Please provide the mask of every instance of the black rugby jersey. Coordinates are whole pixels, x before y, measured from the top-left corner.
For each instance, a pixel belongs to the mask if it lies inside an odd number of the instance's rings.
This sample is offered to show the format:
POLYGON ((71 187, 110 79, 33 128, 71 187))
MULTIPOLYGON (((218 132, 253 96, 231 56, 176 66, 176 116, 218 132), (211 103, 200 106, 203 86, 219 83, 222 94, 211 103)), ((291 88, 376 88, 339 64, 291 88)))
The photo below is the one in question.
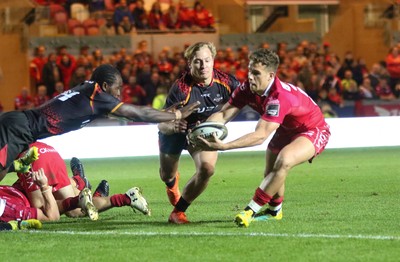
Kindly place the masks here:
POLYGON ((48 101, 39 107, 29 110, 24 111, 28 118, 29 123, 32 129, 33 136, 37 139, 40 139, 55 135, 61 134, 82 128, 99 116, 103 116, 113 112, 123 104, 120 100, 102 90, 98 84, 92 81, 86 81, 81 84, 69 90, 64 92, 48 101))
POLYGON ((212 83, 208 86, 204 86, 196 84, 189 72, 185 72, 180 78, 175 81, 170 90, 166 100, 165 109, 179 102, 183 102, 183 106, 197 101, 201 102, 199 108, 186 119, 188 122, 188 128, 192 128, 197 121, 203 122, 212 114, 220 110, 224 104, 228 101, 231 94, 241 83, 233 76, 225 73, 217 69, 213 69, 213 78, 212 83))

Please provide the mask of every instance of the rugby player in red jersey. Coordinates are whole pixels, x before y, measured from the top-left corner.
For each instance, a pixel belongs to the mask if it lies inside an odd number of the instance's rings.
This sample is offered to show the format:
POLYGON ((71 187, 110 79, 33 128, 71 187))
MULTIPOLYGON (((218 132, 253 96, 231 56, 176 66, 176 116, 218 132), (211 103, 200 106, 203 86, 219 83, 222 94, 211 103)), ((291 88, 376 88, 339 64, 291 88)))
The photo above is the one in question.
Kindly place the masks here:
POLYGON ((215 137, 215 141, 209 142, 201 138, 197 145, 204 150, 228 150, 238 148, 249 147, 261 144, 275 131, 266 151, 266 166, 263 180, 255 192, 253 198, 244 210, 235 216, 235 221, 238 226, 248 227, 253 220, 263 220, 274 219, 278 220, 282 218, 282 203, 284 195, 284 185, 286 177, 290 169, 306 161, 310 162, 314 157, 322 152, 328 142, 330 135, 329 127, 316 103, 300 88, 288 83, 283 82, 275 75, 279 65, 279 58, 276 53, 267 49, 258 49, 249 56, 249 66, 248 81, 234 92, 229 100, 220 111, 212 115, 207 121, 213 121, 227 123, 247 104, 261 115, 254 132, 246 134, 232 141, 225 143, 215 137), (268 208, 262 211, 262 206, 269 204, 268 208))
POLYGON ((165 107, 168 108, 181 101, 184 101, 183 105, 189 104, 197 101, 201 102, 199 108, 187 118, 183 118, 179 121, 159 123, 160 173, 160 177, 167 187, 167 193, 170 203, 175 207, 169 217, 169 223, 183 224, 188 222, 185 212, 189 206, 206 188, 211 176, 214 174, 214 169, 217 161, 218 153, 214 152, 196 150, 188 146, 186 135, 188 130, 195 126, 197 123, 205 121, 210 115, 220 110, 223 104, 227 102, 231 94, 240 84, 235 77, 214 68, 214 60, 216 53, 216 48, 212 43, 206 42, 198 42, 188 47, 185 51, 184 55, 188 64, 188 70, 178 79, 173 84, 168 94, 165 107), (195 173, 185 186, 181 196, 178 183, 179 179, 178 165, 181 154, 184 149, 188 150, 195 164, 196 169, 195 173))
POLYGON ((86 81, 79 85, 58 95, 37 108, 23 111, 13 111, 4 113, 0 115, 0 182, 8 172, 25 172, 28 165, 37 158, 37 150, 34 146, 28 153, 27 158, 15 162, 16 157, 23 151, 28 149, 29 144, 37 140, 79 129, 85 126, 97 118, 103 116, 110 114, 120 117, 124 117, 133 121, 152 122, 159 122, 175 120, 179 120, 188 116, 197 108, 198 103, 196 102, 181 108, 173 112, 165 112, 154 109, 148 106, 137 106, 130 104, 126 104, 120 101, 120 95, 122 84, 122 79, 120 74, 117 69, 110 65, 104 64, 96 68, 93 73, 90 81, 86 81))
MULTIPOLYGON (((48 181, 43 169, 38 169, 40 170, 31 172, 29 176, 30 176, 32 183, 39 187, 39 192, 43 199, 43 204, 41 208, 36 208, 32 206, 25 195, 17 188, 13 186, 8 186, 0 185, 0 221, 6 222, 15 221, 24 221, 22 227, 29 228, 41 228, 41 224, 40 221, 51 221, 60 219, 56 201, 53 196, 51 186, 48 185, 48 181)), ((17 226, 21 229, 21 224, 17 226)), ((15 229, 14 225, 13 229, 15 229)))
MULTIPOLYGON (((76 158, 71 159, 71 167, 73 175, 72 179, 69 178, 65 163, 57 151, 52 147, 42 142, 37 142, 31 143, 30 147, 37 147, 40 155, 39 159, 32 163, 32 170, 43 169, 48 181, 49 185, 58 205, 58 210, 60 214, 65 214, 70 217, 80 217, 86 214, 93 220, 98 220, 98 211, 104 211, 113 207, 130 206, 146 215, 150 215, 150 211, 148 207, 147 202, 141 194, 140 190, 136 187, 131 188, 124 194, 116 194, 112 196, 108 196, 108 183, 104 185, 103 180, 99 185, 95 191, 93 198, 88 187, 89 183, 84 175, 83 164, 76 158), (99 188, 105 185, 107 188, 99 188)), ((14 183, 13 187, 17 188, 27 196, 32 206, 38 208, 43 208, 45 201, 41 193, 40 188, 32 179, 30 173, 18 173, 19 179, 14 183)))

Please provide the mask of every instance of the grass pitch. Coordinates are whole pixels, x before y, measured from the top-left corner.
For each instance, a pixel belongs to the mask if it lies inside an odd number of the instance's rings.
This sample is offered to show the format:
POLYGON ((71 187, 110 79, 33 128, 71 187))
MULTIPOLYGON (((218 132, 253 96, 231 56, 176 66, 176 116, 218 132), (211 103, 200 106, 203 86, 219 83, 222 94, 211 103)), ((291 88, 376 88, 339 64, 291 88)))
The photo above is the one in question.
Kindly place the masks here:
MULTIPOLYGON (((247 228, 237 228, 233 222, 234 216, 247 205, 262 178, 265 160, 263 152, 231 153, 220 153, 216 173, 205 192, 189 207, 187 214, 191 224, 178 226, 166 223, 172 208, 167 199, 164 186, 158 176, 158 157, 117 158, 113 159, 83 159, 86 173, 94 188, 103 178, 110 182, 111 194, 123 193, 133 186, 140 186, 152 209, 152 217, 133 212, 129 207, 115 208, 100 214, 100 220, 93 222, 86 218, 72 219, 64 217, 58 222, 46 223, 41 231, 2 232, 0 236, 0 261, 218 261, 400 261, 400 214, 399 210, 400 178, 400 147, 327 150, 310 164, 306 163, 294 168, 287 178, 285 199, 283 209, 284 216, 282 221, 254 222, 247 228)), ((194 172, 194 167, 189 155, 181 158, 181 188, 194 172)), ((3 182, 10 185, 14 180, 15 176, 11 173, 3 182)))

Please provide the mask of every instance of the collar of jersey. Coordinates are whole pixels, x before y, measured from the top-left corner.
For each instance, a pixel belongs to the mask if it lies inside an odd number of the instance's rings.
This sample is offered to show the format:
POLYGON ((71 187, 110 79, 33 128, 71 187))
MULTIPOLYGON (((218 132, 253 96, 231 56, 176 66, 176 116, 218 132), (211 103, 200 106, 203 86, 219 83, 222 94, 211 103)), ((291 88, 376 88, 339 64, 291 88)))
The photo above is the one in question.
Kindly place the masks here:
POLYGON ((275 78, 273 79, 272 80, 269 84, 265 91, 264 92, 262 96, 268 96, 269 92, 271 88, 271 87, 275 81, 275 78))

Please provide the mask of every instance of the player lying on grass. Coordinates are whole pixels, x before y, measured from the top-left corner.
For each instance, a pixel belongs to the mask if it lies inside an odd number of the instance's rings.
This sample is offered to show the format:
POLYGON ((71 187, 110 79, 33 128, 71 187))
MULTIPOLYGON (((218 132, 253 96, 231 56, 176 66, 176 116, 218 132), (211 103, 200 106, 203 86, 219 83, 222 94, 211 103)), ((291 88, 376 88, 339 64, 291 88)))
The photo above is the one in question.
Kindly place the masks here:
POLYGON ((253 198, 243 211, 236 215, 235 221, 238 226, 248 226, 257 217, 264 217, 264 219, 281 219, 286 176, 291 168, 306 161, 311 162, 313 158, 324 150, 330 136, 329 126, 325 121, 320 109, 312 99, 299 87, 281 81, 276 75, 279 64, 279 58, 276 53, 267 49, 258 49, 249 56, 249 65, 248 80, 243 87, 235 90, 230 99, 219 112, 212 115, 207 121, 213 121, 225 123, 233 119, 244 106, 248 105, 261 114, 254 132, 246 134, 233 141, 225 143, 215 137, 215 141, 210 142, 200 137, 197 145, 205 150, 228 150, 236 148, 250 147, 261 144, 275 131, 266 151, 266 165, 263 180, 255 192, 253 198), (262 206, 269 204, 268 208, 261 212, 262 206))
POLYGON ((174 112, 165 112, 154 109, 148 106, 138 106, 130 104, 126 104, 120 101, 120 94, 122 86, 122 79, 118 70, 110 65, 104 64, 96 68, 93 73, 90 81, 87 81, 51 99, 44 104, 31 110, 6 112, 0 115, 0 182, 8 172, 26 172, 29 162, 13 164, 18 155, 22 152, 28 149, 30 144, 39 139, 62 134, 82 128, 97 118, 103 116, 110 114, 119 117, 123 117, 134 121, 149 122, 159 122, 175 120, 179 120, 188 116, 197 108, 198 103, 196 102, 181 108, 174 112))
MULTIPOLYGON (((102 212, 113 207, 127 206, 131 206, 134 210, 138 210, 144 214, 150 215, 150 211, 148 207, 147 202, 141 194, 140 189, 136 187, 131 188, 124 194, 116 194, 110 197, 108 196, 109 188, 108 183, 104 180, 100 183, 92 197, 89 183, 85 176, 82 163, 76 158, 71 159, 71 168, 73 175, 72 179, 69 178, 65 163, 57 151, 52 147, 42 142, 36 142, 30 145, 32 147, 37 147, 40 155, 38 160, 32 162, 32 170, 43 168, 48 179, 48 184, 52 187, 51 189, 58 205, 59 214, 65 214, 70 217, 80 217, 87 214, 91 220, 98 220, 98 211, 102 212)), ((27 195, 30 202, 34 207, 40 208, 44 205, 44 200, 38 187, 32 183, 29 173, 18 173, 19 178, 14 185, 27 195)))
POLYGON ((26 220, 26 222, 22 224, 23 227, 34 228, 40 228, 42 224, 34 222, 35 220, 48 221, 58 220, 60 216, 58 210, 56 201, 52 193, 51 186, 48 185, 48 181, 43 169, 40 169, 36 171, 30 172, 29 177, 32 183, 40 188, 39 191, 43 200, 43 204, 41 208, 37 208, 31 205, 24 193, 14 186, 8 186, 0 185, 0 221, 6 222, 13 221, 26 220))

